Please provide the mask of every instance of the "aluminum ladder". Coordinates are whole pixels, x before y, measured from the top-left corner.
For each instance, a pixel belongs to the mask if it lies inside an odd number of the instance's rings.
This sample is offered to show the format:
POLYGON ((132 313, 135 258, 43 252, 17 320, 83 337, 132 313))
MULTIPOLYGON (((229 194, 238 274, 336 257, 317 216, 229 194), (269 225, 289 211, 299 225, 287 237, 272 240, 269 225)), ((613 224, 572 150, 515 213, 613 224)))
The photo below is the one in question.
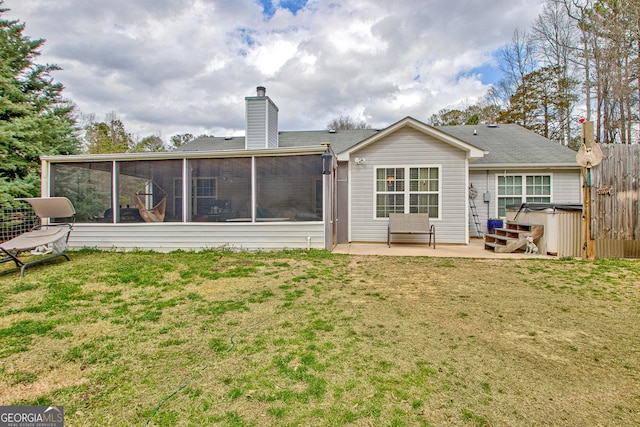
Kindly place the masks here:
POLYGON ((474 222, 477 234, 477 237, 481 238, 483 237, 482 226, 478 215, 477 208, 475 203, 475 199, 477 196, 477 190, 473 187, 472 183, 469 188, 469 206, 473 221, 474 222))

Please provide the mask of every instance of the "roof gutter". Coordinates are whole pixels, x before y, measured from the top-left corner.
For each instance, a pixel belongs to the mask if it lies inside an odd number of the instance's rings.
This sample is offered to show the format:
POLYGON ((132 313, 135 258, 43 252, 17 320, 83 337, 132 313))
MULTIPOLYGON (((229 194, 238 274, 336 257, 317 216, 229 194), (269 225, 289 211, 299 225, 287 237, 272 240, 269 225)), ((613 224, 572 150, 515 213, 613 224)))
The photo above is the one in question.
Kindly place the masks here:
POLYGON ((516 169, 578 169, 582 168, 576 163, 566 163, 544 164, 533 164, 511 163, 488 164, 484 163, 480 164, 474 163, 469 163, 469 169, 480 170, 493 170, 516 169))
POLYGON ((323 154, 326 150, 326 146, 320 145, 315 146, 297 147, 271 149, 231 150, 188 151, 160 152, 130 153, 99 154, 67 155, 40 156, 41 160, 52 162, 75 162, 98 161, 124 161, 147 160, 156 160, 212 158, 253 157, 276 156, 283 156, 299 154, 323 154))

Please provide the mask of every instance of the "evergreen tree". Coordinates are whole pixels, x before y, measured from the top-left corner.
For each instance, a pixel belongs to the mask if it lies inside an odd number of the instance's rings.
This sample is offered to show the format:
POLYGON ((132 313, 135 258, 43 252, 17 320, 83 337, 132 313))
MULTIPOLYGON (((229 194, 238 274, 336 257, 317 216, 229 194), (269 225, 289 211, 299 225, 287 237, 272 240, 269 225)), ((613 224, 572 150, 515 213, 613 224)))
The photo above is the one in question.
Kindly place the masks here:
POLYGON ((479 104, 470 105, 463 110, 455 109, 451 110, 446 108, 439 111, 428 119, 427 123, 433 126, 475 125, 483 123, 495 123, 497 118, 503 111, 496 105, 482 99, 479 104))
POLYGON ((52 80, 51 73, 60 69, 55 65, 40 65, 34 62, 40 54, 39 50, 44 43, 44 39, 32 40, 23 34, 25 24, 18 21, 2 19, 2 14, 8 10, 1 7, 4 2, 0 1, 0 160, 0 203, 4 206, 10 204, 15 197, 40 196, 40 155, 75 154, 79 149, 73 114, 74 105, 62 98, 63 85, 52 80))
POLYGON ((163 140, 159 136, 153 135, 152 136, 148 136, 135 143, 129 152, 166 152, 167 150, 163 140))
POLYGON ((502 113, 498 120, 509 123, 515 123, 532 130, 548 139, 561 140, 562 134, 560 125, 563 124, 561 115, 575 99, 571 88, 578 84, 574 81, 564 77, 564 73, 561 67, 547 66, 538 69, 526 75, 510 100, 510 108, 502 113))

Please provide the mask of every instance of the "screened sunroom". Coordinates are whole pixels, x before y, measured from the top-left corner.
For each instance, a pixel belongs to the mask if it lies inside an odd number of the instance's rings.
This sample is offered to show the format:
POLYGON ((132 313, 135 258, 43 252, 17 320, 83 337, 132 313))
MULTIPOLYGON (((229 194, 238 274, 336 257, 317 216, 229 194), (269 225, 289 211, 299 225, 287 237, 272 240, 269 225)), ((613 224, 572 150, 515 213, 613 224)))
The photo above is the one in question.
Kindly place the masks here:
POLYGON ((70 238, 70 247, 93 247, 103 249, 147 249, 163 251, 178 249, 195 250, 222 246, 241 249, 328 248, 332 241, 331 230, 332 158, 327 159, 326 146, 289 149, 244 150, 235 152, 182 152, 106 155, 46 156, 42 158, 42 196, 65 196, 71 200, 77 211, 77 224, 70 238))

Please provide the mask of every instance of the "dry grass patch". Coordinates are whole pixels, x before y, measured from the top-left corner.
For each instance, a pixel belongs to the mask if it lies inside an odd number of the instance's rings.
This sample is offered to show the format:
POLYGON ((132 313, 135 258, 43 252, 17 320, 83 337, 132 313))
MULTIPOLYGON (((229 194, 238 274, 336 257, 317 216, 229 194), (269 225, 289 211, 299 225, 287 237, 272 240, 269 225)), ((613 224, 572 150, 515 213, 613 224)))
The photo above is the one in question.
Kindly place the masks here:
POLYGON ((640 265, 637 261, 497 260, 341 256, 319 251, 296 251, 272 253, 235 253, 223 251, 163 254, 125 253, 73 252, 73 261, 31 269, 23 280, 9 267, 0 271, 0 404, 62 404, 70 426, 185 425, 259 426, 264 425, 568 425, 636 425, 640 420, 640 321, 640 265))

